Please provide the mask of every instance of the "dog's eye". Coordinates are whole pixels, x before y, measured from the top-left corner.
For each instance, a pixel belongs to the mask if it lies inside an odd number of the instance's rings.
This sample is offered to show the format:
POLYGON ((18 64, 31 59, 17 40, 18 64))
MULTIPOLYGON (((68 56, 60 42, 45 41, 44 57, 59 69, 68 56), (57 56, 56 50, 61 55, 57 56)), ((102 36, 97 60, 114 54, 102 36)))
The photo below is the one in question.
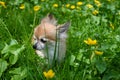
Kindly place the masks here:
POLYGON ((43 38, 40 39, 41 42, 46 43, 47 41, 47 39, 43 38))

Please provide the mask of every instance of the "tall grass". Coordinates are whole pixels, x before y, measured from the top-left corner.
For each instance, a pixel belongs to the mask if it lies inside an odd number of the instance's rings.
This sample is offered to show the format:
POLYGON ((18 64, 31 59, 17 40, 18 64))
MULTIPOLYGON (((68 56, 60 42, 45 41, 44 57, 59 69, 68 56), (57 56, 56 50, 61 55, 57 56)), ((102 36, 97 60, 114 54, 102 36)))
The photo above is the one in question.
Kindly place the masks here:
POLYGON ((49 13, 53 13, 58 20, 58 23, 62 24, 70 20, 71 22, 71 26, 70 26, 68 34, 69 36, 67 40, 67 49, 65 61, 62 65, 57 65, 51 68, 55 73, 55 76, 51 79, 56 80, 119 80, 120 78, 120 61, 119 63, 120 57, 120 44, 120 5, 120 1, 114 0, 108 0, 104 1, 100 0, 96 0, 102 5, 98 6, 98 5, 99 4, 92 0, 80 0, 83 4, 79 6, 77 4, 78 0, 73 0, 75 1, 69 0, 66 1, 62 0, 50 0, 52 1, 46 0, 41 1, 35 0, 28 0, 24 1, 22 0, 18 1, 18 0, 14 1, 12 0, 6 1, 8 0, 2 0, 7 3, 6 4, 6 8, 4 8, 0 3, 0 64, 1 68, 0 75, 1 73, 0 79, 3 80, 37 80, 44 80, 46 79, 44 75, 43 76, 43 72, 48 70, 50 69, 47 65, 43 67, 44 63, 45 63, 44 60, 37 56, 31 45, 31 38, 33 33, 34 27, 39 24, 41 19, 49 13), (16 61, 13 65, 12 62, 9 57, 11 56, 13 51, 10 49, 16 50, 20 50, 18 57, 18 59, 14 59, 13 62, 16 61), (89 45, 84 42, 84 40, 88 40, 86 39, 90 38, 94 40, 98 40, 96 45, 89 45), (17 43, 13 43, 18 47, 12 47, 10 41, 14 39, 18 42, 17 43), (33 7, 37 5, 41 6, 40 10, 39 10, 35 12, 33 8, 33 7), (4 51, 5 45, 6 44, 11 47, 8 51, 6 52, 4 51), (26 5, 25 6, 24 10, 19 8, 21 4, 22 4, 26 5), (102 54, 96 54, 95 51, 99 51, 104 53, 102 54), (94 7, 90 8, 85 5, 90 4, 94 7), (94 14, 93 15, 94 10, 98 10, 98 13, 94 14), (53 3, 58 5, 58 7, 53 7, 53 3), (67 9, 66 4, 70 4, 70 5, 67 9), (24 44, 24 49, 21 50, 21 46, 23 46, 24 44), (72 4, 76 8, 71 8, 72 4), (6 66, 6 68, 3 68, 2 65, 6 66), (5 54, 9 54, 6 57, 5 54), (42 62, 43 64, 40 63, 42 62))

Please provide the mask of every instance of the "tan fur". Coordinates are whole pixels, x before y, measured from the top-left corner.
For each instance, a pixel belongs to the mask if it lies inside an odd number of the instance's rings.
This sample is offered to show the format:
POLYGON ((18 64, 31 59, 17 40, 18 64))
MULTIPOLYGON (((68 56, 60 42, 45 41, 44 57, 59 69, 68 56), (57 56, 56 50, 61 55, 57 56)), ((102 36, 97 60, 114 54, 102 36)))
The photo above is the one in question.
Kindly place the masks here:
POLYGON ((35 28, 35 32, 34 33, 37 38, 41 37, 45 37, 51 39, 52 40, 56 40, 56 26, 53 25, 47 22, 45 23, 43 23, 39 25, 39 26, 35 28))

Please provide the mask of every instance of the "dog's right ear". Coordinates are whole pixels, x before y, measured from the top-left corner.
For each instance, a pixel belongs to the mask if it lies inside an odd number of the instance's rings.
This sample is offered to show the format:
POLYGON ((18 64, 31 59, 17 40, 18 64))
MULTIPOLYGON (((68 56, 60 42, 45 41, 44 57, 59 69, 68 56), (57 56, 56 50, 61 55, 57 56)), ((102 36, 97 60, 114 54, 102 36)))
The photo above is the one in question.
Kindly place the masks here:
POLYGON ((59 25, 57 26, 57 30, 59 30, 61 34, 62 33, 68 31, 68 29, 71 23, 70 21, 69 21, 61 25, 59 25))

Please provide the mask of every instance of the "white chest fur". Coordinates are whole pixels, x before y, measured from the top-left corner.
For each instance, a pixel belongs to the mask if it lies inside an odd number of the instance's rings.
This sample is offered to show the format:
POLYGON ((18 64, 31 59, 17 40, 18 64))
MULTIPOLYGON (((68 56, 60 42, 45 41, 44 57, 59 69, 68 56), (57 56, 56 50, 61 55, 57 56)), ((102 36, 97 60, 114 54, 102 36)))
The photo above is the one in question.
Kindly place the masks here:
POLYGON ((54 61, 52 60, 57 60, 58 62, 62 62, 60 61, 64 60, 66 49, 66 44, 65 40, 60 40, 58 41, 54 42, 56 41, 51 41, 47 43, 49 44, 46 44, 46 49, 42 52, 46 55, 44 56, 47 57, 49 62, 50 62, 50 64, 54 61))

